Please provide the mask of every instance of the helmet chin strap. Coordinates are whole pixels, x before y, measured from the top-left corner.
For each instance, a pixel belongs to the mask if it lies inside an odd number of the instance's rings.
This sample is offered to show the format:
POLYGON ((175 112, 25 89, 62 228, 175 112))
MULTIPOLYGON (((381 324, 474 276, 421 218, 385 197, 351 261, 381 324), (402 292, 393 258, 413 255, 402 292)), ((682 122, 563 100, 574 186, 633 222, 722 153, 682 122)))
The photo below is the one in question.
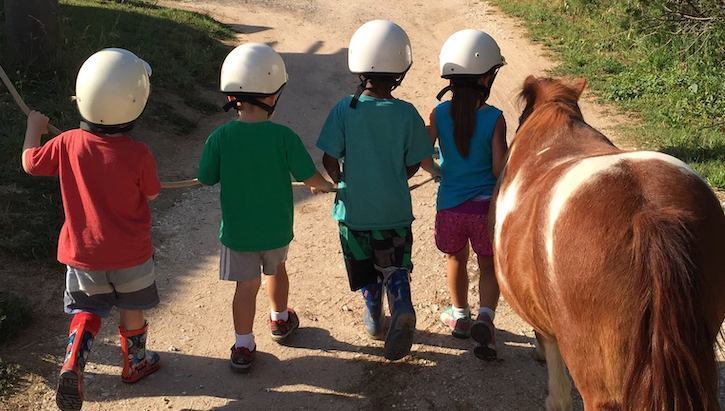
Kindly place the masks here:
POLYGON ((133 122, 128 123, 119 125, 102 125, 91 123, 83 119, 80 123, 80 129, 93 133, 106 134, 118 134, 125 133, 131 130, 134 126, 133 122))
POLYGON ((277 93, 277 98, 275 99, 275 103, 271 106, 259 100, 261 98, 267 97, 265 96, 257 96, 246 94, 237 94, 231 93, 227 95, 234 97, 235 98, 227 103, 222 107, 226 113, 232 108, 239 109, 239 103, 244 102, 254 105, 262 109, 267 112, 267 117, 270 118, 273 114, 279 101, 282 92, 281 88, 277 93))
MULTIPOLYGON (((439 91, 435 98, 440 101, 447 92, 452 91, 454 87, 464 87, 473 89, 479 91, 482 96, 487 96, 490 94, 491 87, 495 79, 500 66, 492 68, 489 72, 483 74, 482 76, 492 72, 494 73, 488 85, 482 85, 478 82, 478 78, 464 77, 457 77, 450 78, 450 84, 439 91)), ((486 100, 482 97, 482 104, 486 100)))
MULTIPOLYGON (((359 101, 360 97, 365 90, 369 90, 372 88, 367 86, 369 78, 363 74, 360 74, 359 77, 360 82, 352 99, 350 103, 351 108, 355 109, 359 101)), ((408 70, 402 73, 396 78, 391 91, 396 89, 399 85, 400 86, 408 70)))

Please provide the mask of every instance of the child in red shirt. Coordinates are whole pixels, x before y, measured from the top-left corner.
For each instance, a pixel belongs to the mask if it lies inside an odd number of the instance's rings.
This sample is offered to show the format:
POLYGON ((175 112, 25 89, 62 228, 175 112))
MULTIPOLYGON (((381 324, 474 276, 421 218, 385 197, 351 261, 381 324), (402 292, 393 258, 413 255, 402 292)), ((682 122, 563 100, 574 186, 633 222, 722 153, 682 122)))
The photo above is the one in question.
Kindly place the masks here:
POLYGON ((105 317, 113 306, 120 308, 120 331, 123 356, 122 382, 133 383, 159 369, 160 365, 158 354, 145 349, 147 327, 143 310, 156 306, 159 301, 155 280, 151 233, 151 219, 148 201, 156 197, 160 190, 155 163, 147 146, 126 135, 144 109, 149 93, 150 66, 131 52, 121 49, 104 49, 90 57, 79 70, 76 86, 76 99, 82 119, 80 129, 69 130, 40 146, 40 136, 47 133, 48 118, 35 110, 29 114, 22 156, 23 169, 29 174, 39 176, 59 176, 65 216, 58 243, 58 261, 67 265, 65 298, 65 312, 72 315, 65 358, 60 374, 55 401, 61 410, 79 410, 83 403, 82 374, 92 341, 101 326, 101 317, 105 317))

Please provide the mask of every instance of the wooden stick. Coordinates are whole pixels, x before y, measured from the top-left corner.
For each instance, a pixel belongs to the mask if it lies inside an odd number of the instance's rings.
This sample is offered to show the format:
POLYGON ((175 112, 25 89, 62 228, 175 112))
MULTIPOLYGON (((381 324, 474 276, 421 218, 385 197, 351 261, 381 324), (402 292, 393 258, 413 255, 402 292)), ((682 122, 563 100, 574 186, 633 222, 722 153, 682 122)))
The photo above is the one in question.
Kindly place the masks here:
MULTIPOLYGON (((189 188, 203 185, 196 179, 188 179, 184 180, 169 182, 161 182, 161 188, 164 189, 189 188)), ((435 177, 430 177, 418 183, 414 184, 409 187, 409 190, 412 191, 426 184, 431 181, 435 180, 435 177)), ((307 186, 302 182, 298 182, 296 181, 291 183, 292 187, 303 187, 307 186)), ((337 187, 332 191, 338 191, 337 187)))
POLYGON ((161 188, 164 189, 187 188, 192 187, 201 186, 201 183, 196 179, 189 179, 187 180, 183 180, 171 182, 161 182, 161 188))
POLYGON ((431 176, 420 182, 412 185, 409 188, 410 191, 412 191, 426 184, 431 181, 436 180, 434 179, 436 178, 431 176))
MULTIPOLYGON (((23 100, 10 80, 3 68, 0 65, 0 78, 12 96, 15 102, 18 106, 23 112, 26 116, 30 113, 30 109, 23 100)), ((60 134, 61 132, 58 128, 48 123, 48 130, 51 134, 56 135, 60 134)))

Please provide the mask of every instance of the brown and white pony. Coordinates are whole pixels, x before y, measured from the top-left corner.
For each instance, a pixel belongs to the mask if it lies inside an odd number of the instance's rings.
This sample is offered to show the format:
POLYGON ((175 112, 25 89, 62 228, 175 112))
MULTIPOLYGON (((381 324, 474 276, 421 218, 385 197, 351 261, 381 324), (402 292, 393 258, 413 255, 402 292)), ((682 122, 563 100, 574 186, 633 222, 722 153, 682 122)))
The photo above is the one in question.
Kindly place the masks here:
POLYGON ((566 374, 567 366, 587 410, 718 410, 718 375, 714 344, 725 314, 725 215, 709 186, 682 161, 662 153, 642 151, 623 151, 585 122, 577 103, 586 83, 583 79, 568 86, 556 79, 528 77, 521 95, 526 104, 517 134, 509 150, 508 161, 497 188, 493 233, 496 274, 504 297, 517 313, 535 328, 545 353, 550 378, 546 409, 571 409, 571 386, 566 374))

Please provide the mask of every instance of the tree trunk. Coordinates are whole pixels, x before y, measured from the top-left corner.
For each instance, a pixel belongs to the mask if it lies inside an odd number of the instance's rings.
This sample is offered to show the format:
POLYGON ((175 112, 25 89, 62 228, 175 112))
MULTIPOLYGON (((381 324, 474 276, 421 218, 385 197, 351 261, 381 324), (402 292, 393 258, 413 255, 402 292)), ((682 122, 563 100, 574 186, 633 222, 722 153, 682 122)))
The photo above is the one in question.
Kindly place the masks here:
POLYGON ((8 47, 11 52, 13 58, 27 65, 34 65, 45 66, 53 64, 59 54, 60 35, 59 30, 58 0, 4 0, 5 26, 8 47))

